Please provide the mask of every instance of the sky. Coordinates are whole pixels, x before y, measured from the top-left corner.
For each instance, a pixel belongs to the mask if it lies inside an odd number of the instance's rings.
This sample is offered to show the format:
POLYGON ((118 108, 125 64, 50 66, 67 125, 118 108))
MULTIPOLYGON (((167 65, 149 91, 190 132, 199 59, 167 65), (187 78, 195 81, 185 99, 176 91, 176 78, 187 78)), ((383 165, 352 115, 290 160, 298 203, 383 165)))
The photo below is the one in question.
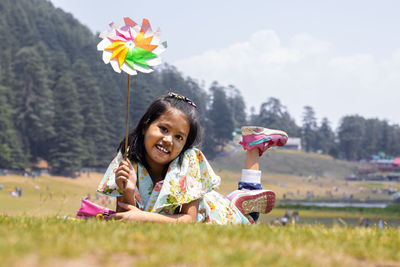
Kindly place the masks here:
POLYGON ((253 106, 258 113, 261 102, 265 102, 271 97, 278 98, 297 122, 301 126, 304 106, 311 106, 314 110, 319 123, 324 117, 329 119, 332 127, 336 129, 342 117, 348 115, 358 115, 368 118, 376 118, 388 121, 392 124, 400 124, 400 17, 397 13, 400 9, 400 1, 340 0, 277 1, 263 0, 245 1, 229 0, 204 0, 200 1, 156 0, 151 1, 117 0, 112 1, 96 0, 50 0, 54 5, 71 14, 95 33, 106 30, 110 22, 123 23, 123 17, 129 17, 140 24, 143 17, 149 20, 153 29, 161 28, 162 40, 168 42, 168 48, 162 55, 164 61, 176 67, 182 74, 193 78, 204 84, 206 88, 214 81, 226 86, 233 85, 240 90, 249 109, 253 106))

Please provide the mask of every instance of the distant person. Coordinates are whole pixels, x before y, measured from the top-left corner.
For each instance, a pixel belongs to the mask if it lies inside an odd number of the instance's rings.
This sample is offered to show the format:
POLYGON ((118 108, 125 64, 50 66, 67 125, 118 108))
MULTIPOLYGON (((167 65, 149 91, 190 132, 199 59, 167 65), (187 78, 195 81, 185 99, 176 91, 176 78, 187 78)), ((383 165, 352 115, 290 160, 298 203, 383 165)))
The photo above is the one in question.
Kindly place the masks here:
POLYGON ((279 218, 275 218, 274 220, 270 222, 270 225, 277 226, 281 225, 280 220, 279 218))
POLYGON ((16 190, 18 197, 22 197, 22 188, 18 187, 17 186, 17 190, 16 190))
POLYGON ((106 173, 97 190, 109 195, 118 196, 116 219, 135 221, 162 222, 166 223, 185 222, 204 222, 220 224, 236 223, 249 224, 257 220, 258 212, 267 213, 274 207, 275 194, 271 191, 261 189, 259 163, 260 156, 270 147, 284 145, 288 139, 287 134, 281 131, 268 129, 260 127, 242 127, 242 146, 246 151, 245 168, 242 172, 242 178, 239 184, 239 188, 226 197, 213 190, 220 184, 220 177, 216 175, 201 151, 193 147, 200 138, 201 131, 196 106, 193 101, 183 96, 173 93, 168 93, 153 102, 140 120, 137 126, 129 135, 127 156, 129 160, 124 160, 121 155, 125 153, 124 139, 118 147, 118 154, 107 169, 106 173), (251 212, 253 217, 249 216, 251 212))
POLYGON ((300 221, 299 220, 299 212, 296 210, 297 211, 293 211, 292 215, 296 222, 300 221))
POLYGON ((22 189, 21 188, 16 186, 17 187, 14 187, 15 196, 17 197, 21 197, 22 195, 22 189))
POLYGON ((9 188, 8 193, 9 191, 9 196, 14 197, 18 197, 17 191, 16 193, 12 188, 9 188))
POLYGON ((288 218, 289 220, 291 216, 291 214, 290 210, 287 210, 284 215, 284 217, 288 218))
POLYGON ((379 219, 378 223, 378 227, 379 229, 383 229, 383 220, 381 219, 379 219))

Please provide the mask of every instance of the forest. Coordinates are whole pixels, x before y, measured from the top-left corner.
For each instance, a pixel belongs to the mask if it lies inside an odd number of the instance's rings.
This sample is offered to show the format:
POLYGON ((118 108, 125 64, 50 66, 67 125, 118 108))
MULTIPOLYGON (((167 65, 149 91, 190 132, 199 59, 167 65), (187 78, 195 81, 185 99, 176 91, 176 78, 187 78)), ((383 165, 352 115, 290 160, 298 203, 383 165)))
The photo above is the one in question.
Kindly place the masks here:
MULTIPOLYGON (((71 176, 83 167, 103 168, 108 164, 124 136, 125 128, 126 74, 117 74, 102 62, 100 53, 95 48, 100 39, 71 15, 58 8, 46 0, 1 0, 0 5, 0 169, 24 169, 32 167, 41 159, 48 161, 53 174, 71 176)), ((242 94, 247 88, 237 88, 233 85, 221 85, 216 81, 206 88, 195 78, 185 76, 172 65, 164 64, 151 74, 139 74, 132 79, 130 119, 131 130, 151 101, 162 94, 173 91, 191 98, 196 103, 204 130, 202 148, 206 156, 211 159, 232 140, 234 132, 240 132, 240 126, 254 124, 283 130, 293 137, 300 137, 304 151, 329 154, 337 158, 355 161, 383 151, 388 156, 400 156, 400 126, 380 119, 351 115, 342 118, 337 128, 333 130, 327 117, 318 122, 313 107, 305 105, 302 122, 298 125, 280 100, 272 96, 248 114, 242 94)))

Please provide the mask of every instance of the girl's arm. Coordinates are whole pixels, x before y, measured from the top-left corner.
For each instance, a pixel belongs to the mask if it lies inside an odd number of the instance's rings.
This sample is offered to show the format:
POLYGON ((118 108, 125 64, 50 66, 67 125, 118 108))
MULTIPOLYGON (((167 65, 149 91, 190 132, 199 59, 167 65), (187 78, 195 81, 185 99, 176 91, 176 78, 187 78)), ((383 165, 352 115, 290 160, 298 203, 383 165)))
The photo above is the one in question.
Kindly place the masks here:
POLYGON ((126 212, 120 212, 115 214, 114 217, 116 219, 139 222, 149 222, 172 223, 176 223, 180 222, 187 223, 192 223, 196 222, 197 218, 197 214, 200 200, 196 200, 189 203, 182 205, 181 213, 172 215, 166 215, 150 212, 146 212, 139 209, 132 205, 124 203, 118 203, 120 207, 121 207, 127 210, 126 212))

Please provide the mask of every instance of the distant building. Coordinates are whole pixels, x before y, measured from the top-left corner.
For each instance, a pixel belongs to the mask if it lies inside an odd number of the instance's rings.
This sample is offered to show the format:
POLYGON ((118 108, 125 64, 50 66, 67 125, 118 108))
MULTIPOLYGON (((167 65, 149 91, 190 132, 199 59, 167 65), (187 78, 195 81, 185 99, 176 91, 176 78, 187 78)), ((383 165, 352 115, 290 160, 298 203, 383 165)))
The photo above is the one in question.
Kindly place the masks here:
POLYGON ((355 177, 354 175, 346 177, 347 180, 383 180, 396 181, 400 181, 400 157, 394 158, 392 157, 390 158, 382 156, 372 156, 370 161, 361 161, 357 169, 357 174, 355 177))
POLYGON ((31 170, 32 174, 33 177, 40 176, 47 176, 49 175, 49 171, 50 167, 48 162, 42 159, 39 159, 35 165, 33 166, 31 170))
POLYGON ((301 138, 295 137, 289 137, 289 138, 285 146, 284 146, 281 148, 292 150, 298 151, 302 150, 301 142, 301 138))

